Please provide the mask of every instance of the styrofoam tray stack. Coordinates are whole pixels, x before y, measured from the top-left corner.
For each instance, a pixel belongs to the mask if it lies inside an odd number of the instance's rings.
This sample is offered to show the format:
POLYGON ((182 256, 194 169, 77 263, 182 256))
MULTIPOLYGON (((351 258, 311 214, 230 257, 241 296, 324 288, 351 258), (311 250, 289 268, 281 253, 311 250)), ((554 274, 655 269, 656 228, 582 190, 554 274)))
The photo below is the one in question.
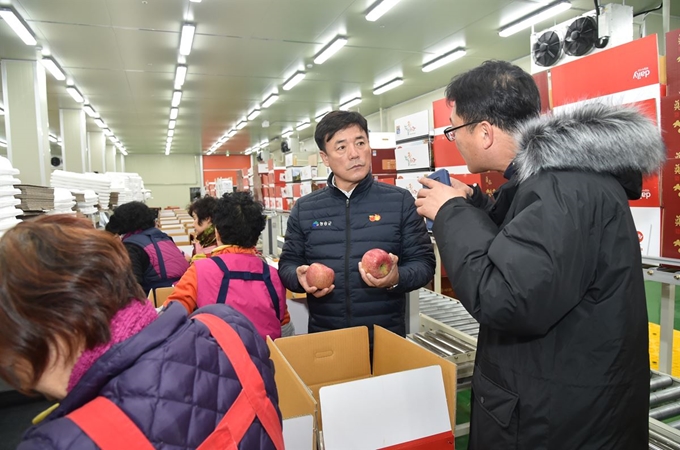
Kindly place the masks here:
POLYGON ((54 209, 47 212, 47 214, 76 214, 76 211, 72 209, 76 204, 75 197, 70 190, 66 188, 54 187, 54 209))
POLYGON ((0 156, 0 237, 8 230, 22 221, 16 217, 24 214, 22 210, 15 207, 22 202, 14 196, 22 192, 14 186, 22 182, 14 176, 20 173, 18 169, 13 168, 11 162, 7 158, 0 156))
POLYGON ((96 206, 99 201, 99 197, 95 191, 87 189, 79 192, 71 191, 75 195, 77 203, 77 208, 82 214, 89 215, 96 213, 98 210, 96 206))
POLYGON ((84 174, 59 170, 52 171, 50 182, 52 187, 64 188, 75 191, 93 190, 97 194, 99 206, 104 209, 108 209, 111 189, 111 179, 108 174, 85 173, 84 174))
POLYGON ((112 183, 111 190, 119 193, 117 204, 115 206, 134 201, 145 201, 146 199, 144 185, 142 178, 137 173, 117 172, 110 172, 106 174, 111 177, 112 183))

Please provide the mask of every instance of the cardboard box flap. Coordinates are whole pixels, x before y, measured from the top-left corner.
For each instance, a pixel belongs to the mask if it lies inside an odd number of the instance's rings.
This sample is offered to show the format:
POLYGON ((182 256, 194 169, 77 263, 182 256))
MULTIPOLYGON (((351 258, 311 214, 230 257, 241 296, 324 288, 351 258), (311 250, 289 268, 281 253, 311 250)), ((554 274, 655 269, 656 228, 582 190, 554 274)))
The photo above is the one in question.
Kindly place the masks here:
POLYGON ((326 385, 364 377, 370 376, 370 362, 367 327, 355 327, 321 333, 315 333, 277 339, 275 344, 298 375, 307 386, 326 385))
POLYGON ((277 387, 279 398, 279 407, 281 411, 283 419, 306 415, 310 415, 315 418, 317 409, 317 403, 310 391, 293 369, 271 338, 267 337, 267 344, 270 350, 270 357, 274 363, 275 369, 275 380, 277 387))
POLYGON ((374 331, 373 375, 377 376, 435 365, 441 366, 452 429, 455 427, 456 384, 457 378, 456 365, 405 339, 381 327, 376 325, 374 331))

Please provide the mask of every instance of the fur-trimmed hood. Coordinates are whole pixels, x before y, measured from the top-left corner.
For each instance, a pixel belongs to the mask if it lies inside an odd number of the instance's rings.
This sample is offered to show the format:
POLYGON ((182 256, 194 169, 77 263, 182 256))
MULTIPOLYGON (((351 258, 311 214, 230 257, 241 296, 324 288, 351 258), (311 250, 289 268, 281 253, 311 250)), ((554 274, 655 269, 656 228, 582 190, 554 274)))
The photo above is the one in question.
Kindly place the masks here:
POLYGON ((618 175, 629 173, 649 174, 658 171, 666 159, 666 150, 657 126, 635 108, 592 103, 577 107, 570 108, 534 119, 524 124, 517 133, 518 152, 514 161, 519 183, 542 170, 556 170, 573 169, 618 175))

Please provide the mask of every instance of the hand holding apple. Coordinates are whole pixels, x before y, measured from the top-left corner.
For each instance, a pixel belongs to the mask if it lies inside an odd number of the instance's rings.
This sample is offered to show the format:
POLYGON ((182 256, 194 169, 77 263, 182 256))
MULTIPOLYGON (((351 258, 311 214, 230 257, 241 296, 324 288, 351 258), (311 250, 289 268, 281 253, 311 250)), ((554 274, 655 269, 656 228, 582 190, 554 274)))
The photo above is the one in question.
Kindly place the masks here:
POLYGON ((381 249, 370 249, 365 253, 359 265, 359 270, 363 280, 370 286, 375 287, 382 287, 387 288, 398 284, 399 279, 398 264, 398 257, 381 249))
POLYGON ((320 263, 313 263, 307 268, 306 277, 307 284, 311 287, 315 287, 321 290, 329 287, 333 284, 335 275, 334 271, 330 268, 320 263))
POLYGON ((334 272, 329 268, 321 264, 315 263, 311 265, 302 265, 296 268, 296 272, 299 282, 304 291, 318 298, 322 297, 332 292, 335 286, 332 284, 334 279, 334 272), (319 281, 314 279, 316 273, 326 274, 323 276, 328 277, 328 272, 323 270, 325 268, 331 272, 332 278, 328 287, 322 288, 310 284, 307 279, 307 273, 315 264, 322 267, 318 268, 312 269, 312 281, 319 281))

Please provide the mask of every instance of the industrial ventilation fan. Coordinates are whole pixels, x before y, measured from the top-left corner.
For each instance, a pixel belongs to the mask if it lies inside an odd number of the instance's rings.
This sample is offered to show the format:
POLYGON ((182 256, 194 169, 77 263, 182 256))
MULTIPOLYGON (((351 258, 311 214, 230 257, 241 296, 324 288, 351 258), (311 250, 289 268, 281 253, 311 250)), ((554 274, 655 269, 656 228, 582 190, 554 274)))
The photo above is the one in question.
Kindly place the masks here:
POLYGON ((562 50, 563 46, 559 36, 555 31, 547 31, 539 36, 538 40, 533 44, 532 51, 535 64, 545 67, 554 65, 560 58, 562 54, 562 50))
POLYGON ((564 43, 564 51, 571 56, 582 56, 590 52, 595 46, 599 38, 597 22, 593 17, 585 16, 577 19, 570 24, 565 34, 564 43))

